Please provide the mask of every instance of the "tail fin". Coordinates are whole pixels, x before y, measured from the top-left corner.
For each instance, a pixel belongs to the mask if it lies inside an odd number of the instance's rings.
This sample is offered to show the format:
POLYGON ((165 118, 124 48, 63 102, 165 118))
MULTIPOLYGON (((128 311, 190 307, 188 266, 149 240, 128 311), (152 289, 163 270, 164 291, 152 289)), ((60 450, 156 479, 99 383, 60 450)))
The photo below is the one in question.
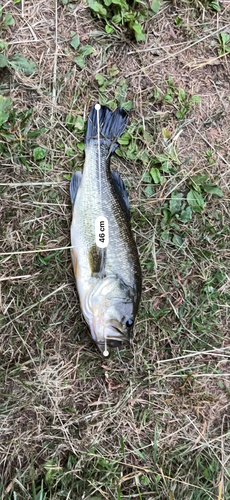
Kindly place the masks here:
MULTIPOLYGON (((113 113, 109 108, 105 106, 101 106, 99 113, 99 119, 100 139, 109 146, 110 151, 113 152, 118 145, 116 142, 118 138, 122 135, 128 123, 129 118, 127 112, 121 108, 117 108, 113 113)), ((89 115, 85 140, 86 145, 90 140, 98 138, 98 133, 97 112, 94 106, 91 110, 89 115)))

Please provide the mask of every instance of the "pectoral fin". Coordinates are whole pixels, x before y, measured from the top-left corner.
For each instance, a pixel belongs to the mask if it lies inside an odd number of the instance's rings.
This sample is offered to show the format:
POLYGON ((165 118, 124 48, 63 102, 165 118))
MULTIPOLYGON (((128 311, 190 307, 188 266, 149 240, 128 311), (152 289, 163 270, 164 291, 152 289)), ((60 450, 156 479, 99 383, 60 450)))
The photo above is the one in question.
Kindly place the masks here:
POLYGON ((105 272, 106 260, 106 247, 105 249, 99 248, 95 243, 90 249, 88 256, 91 271, 92 275, 98 275, 100 279, 104 278, 106 274, 105 272))

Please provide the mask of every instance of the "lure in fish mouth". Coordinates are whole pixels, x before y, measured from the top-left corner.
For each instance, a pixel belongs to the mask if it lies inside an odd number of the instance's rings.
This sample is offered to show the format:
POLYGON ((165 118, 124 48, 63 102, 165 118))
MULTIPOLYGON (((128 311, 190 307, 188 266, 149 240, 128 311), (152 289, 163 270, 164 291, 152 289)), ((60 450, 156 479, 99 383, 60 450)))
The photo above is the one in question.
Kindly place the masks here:
POLYGON ((85 162, 83 174, 79 171, 74 173, 71 180, 70 189, 71 200, 73 209, 71 229, 72 258, 73 266, 82 312, 89 327, 92 338, 96 343, 99 349, 106 357, 109 353, 109 348, 120 346, 122 341, 130 342, 141 295, 142 278, 137 248, 131 231, 129 202, 127 192, 119 173, 110 169, 110 155, 118 147, 117 140, 124 131, 128 122, 128 115, 123 109, 117 108, 113 113, 105 106, 99 106, 97 110, 94 105, 89 115, 85 143, 85 162), (95 222, 99 220, 100 226, 95 222))

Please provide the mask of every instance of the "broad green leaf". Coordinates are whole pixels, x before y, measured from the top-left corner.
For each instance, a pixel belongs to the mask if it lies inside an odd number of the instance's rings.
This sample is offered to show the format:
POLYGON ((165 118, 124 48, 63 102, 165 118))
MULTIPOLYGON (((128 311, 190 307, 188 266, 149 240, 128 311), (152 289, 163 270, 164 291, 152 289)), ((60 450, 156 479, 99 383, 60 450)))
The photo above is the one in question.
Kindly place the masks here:
POLYGON ((153 138, 151 134, 145 130, 143 130, 143 136, 146 142, 147 141, 149 145, 152 141, 153 139, 153 138))
POLYGON ((0 54, 0 68, 3 68, 8 66, 8 61, 5 55, 4 54, 0 54))
POLYGON ((150 173, 155 184, 160 183, 162 183, 162 178, 160 172, 158 168, 153 168, 155 167, 151 168, 150 173))
POLYGON ((108 77, 113 77, 117 75, 119 73, 119 69, 118 69, 116 64, 112 64, 114 65, 108 67, 107 72, 107 74, 110 76, 108 77))
POLYGON ((160 6, 161 0, 152 0, 151 9, 152 9, 154 13, 158 13, 160 9, 160 6))
POLYGON ((142 27, 136 20, 133 24, 132 22, 132 29, 138 33, 140 33, 141 35, 142 31, 142 27))
POLYGON ((85 66, 85 61, 84 57, 80 56, 78 56, 74 58, 74 61, 79 67, 84 68, 85 66))
POLYGON ((12 101, 10 97, 7 97, 7 98, 1 95, 0 96, 0 128, 8 119, 10 114, 11 104, 12 106, 12 101))
POLYGON ((176 117, 179 119, 184 117, 188 110, 189 109, 185 106, 182 106, 176 113, 176 117))
POLYGON ((227 33, 221 32, 218 36, 220 43, 222 43, 223 47, 229 42, 230 37, 227 33))
POLYGON ((202 174, 198 173, 200 174, 196 174, 191 177, 191 180, 193 184, 195 189, 200 192, 200 189, 196 189, 199 187, 203 187, 203 186, 207 181, 209 177, 209 175, 207 174, 202 174))
POLYGON ((81 133, 84 129, 84 121, 80 115, 79 118, 78 116, 75 122, 75 129, 77 133, 79 132, 81 133))
POLYGON ((105 80, 103 75, 99 74, 96 74, 95 78, 98 82, 99 86, 103 85, 105 80))
POLYGON ((181 211, 179 219, 183 222, 186 223, 190 221, 192 216, 192 211, 190 206, 189 205, 186 209, 181 211))
POLYGON ((140 479, 141 484, 144 486, 148 486, 150 483, 150 481, 148 477, 144 475, 142 475, 140 479))
POLYGON ((89 6, 93 11, 102 16, 105 17, 107 16, 107 10, 101 4, 96 1, 92 0, 89 0, 88 2, 89 6))
POLYGON ((65 122, 68 129, 72 130, 76 122, 76 118, 73 114, 69 113, 66 117, 65 122))
POLYGON ((163 97, 163 98, 165 102, 170 104, 173 103, 173 99, 171 95, 167 94, 166 93, 163 97))
POLYGON ((194 212, 202 213, 204 206, 204 200, 201 194, 196 191, 193 189, 191 189, 188 194, 187 197, 187 201, 188 203, 191 207, 194 212))
POLYGON ((221 188, 214 184, 210 184, 212 183, 208 184, 204 184, 203 187, 204 191, 208 193, 213 194, 219 197, 223 197, 223 193, 221 189, 221 188))
POLYGON ((152 185, 149 184, 149 186, 148 184, 144 190, 145 194, 147 197, 151 197, 153 194, 154 193, 152 185))
POLYGON ((118 15, 114 15, 112 18, 112 20, 115 24, 119 24, 120 23, 122 19, 120 14, 116 14, 118 15))
POLYGON ((5 15, 3 23, 4 27, 11 26, 13 26, 15 24, 15 20, 14 19, 11 15, 12 14, 6 13, 6 15, 5 15))
POLYGON ((149 164, 149 160, 150 160, 148 152, 145 150, 144 150, 140 152, 139 157, 140 161, 141 161, 145 164, 149 164))
POLYGON ((182 18, 181 18, 178 16, 176 17, 174 23, 175 21, 176 26, 179 26, 182 22, 182 18))
POLYGON ((142 32, 136 32, 135 30, 135 37, 137 41, 137 42, 142 41, 144 41, 146 39, 146 35, 142 32))
POLYGON ((121 107, 127 111, 130 111, 133 107, 133 101, 126 101, 128 102, 123 102, 125 103, 121 104, 121 107))
POLYGON ((185 90, 181 88, 179 88, 178 91, 179 100, 182 101, 186 100, 185 99, 185 90))
POLYGON ((94 50, 92 46, 90 45, 86 45, 82 47, 81 48, 79 52, 79 55, 85 57, 89 55, 94 52, 94 50))
POLYGON ((181 247, 183 243, 183 240, 179 235, 175 234, 174 234, 172 242, 173 242, 176 247, 181 247))
POLYGON ((79 142, 77 145, 77 146, 80 151, 84 151, 85 147, 85 146, 84 142, 79 142))
POLYGON ((36 72, 37 70, 37 66, 35 62, 31 61, 29 61, 23 56, 19 53, 16 53, 9 61, 10 65, 17 71, 22 71, 28 76, 36 72))
POLYGON ((0 50, 3 50, 8 47, 8 43, 5 41, 1 39, 0 40, 0 50))
POLYGON ((174 192, 171 195, 171 197, 169 205, 170 210, 171 214, 171 215, 175 215, 175 214, 179 213, 181 207, 182 197, 183 199, 183 195, 182 193, 174 192))
POLYGON ((210 3, 210 7, 211 7, 218 12, 222 11, 221 10, 219 3, 220 2, 213 1, 210 3))
POLYGON ((36 147, 33 151, 33 156, 35 160, 40 160, 45 158, 46 154, 46 149, 45 149, 41 147, 36 147))
POLYGON ((112 0, 112 3, 120 6, 122 11, 125 12, 126 12, 130 9, 129 8, 125 0, 112 0))
POLYGON ((80 40, 78 35, 77 35, 73 36, 73 37, 70 43, 72 47, 76 50, 78 49, 76 48, 78 48, 80 44, 80 40))
POLYGON ((127 132, 125 132, 118 140, 117 142, 121 145, 128 145, 130 141, 131 137, 131 135, 127 132))
POLYGON ((73 156, 75 153, 75 151, 71 148, 67 148, 65 152, 65 154, 69 157, 73 156))
POLYGON ((108 24, 106 24, 105 29, 106 33, 110 34, 111 33, 114 31, 114 28, 108 24))
POLYGON ((142 181, 148 183, 152 183, 152 179, 151 175, 147 172, 143 175, 142 181))
POLYGON ((172 168, 172 164, 169 160, 167 161, 162 163, 160 167, 158 168, 161 170, 166 173, 170 173, 170 169, 172 168))
POLYGON ((202 98, 198 95, 195 94, 191 96, 191 101, 195 103, 200 103, 202 99, 200 99, 202 98))
POLYGON ((39 163, 39 167, 43 170, 45 171, 47 170, 51 170, 51 168, 52 168, 50 164, 45 162, 46 161, 42 161, 39 163))

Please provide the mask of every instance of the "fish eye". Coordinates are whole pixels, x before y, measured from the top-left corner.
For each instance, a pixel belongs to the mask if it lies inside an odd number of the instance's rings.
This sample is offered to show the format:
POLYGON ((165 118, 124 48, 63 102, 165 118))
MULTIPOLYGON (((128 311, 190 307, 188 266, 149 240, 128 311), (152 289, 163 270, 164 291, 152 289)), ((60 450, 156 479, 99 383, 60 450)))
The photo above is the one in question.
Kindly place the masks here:
POLYGON ((130 328, 131 327, 133 326, 134 321, 131 319, 130 319, 126 321, 126 327, 130 328))

